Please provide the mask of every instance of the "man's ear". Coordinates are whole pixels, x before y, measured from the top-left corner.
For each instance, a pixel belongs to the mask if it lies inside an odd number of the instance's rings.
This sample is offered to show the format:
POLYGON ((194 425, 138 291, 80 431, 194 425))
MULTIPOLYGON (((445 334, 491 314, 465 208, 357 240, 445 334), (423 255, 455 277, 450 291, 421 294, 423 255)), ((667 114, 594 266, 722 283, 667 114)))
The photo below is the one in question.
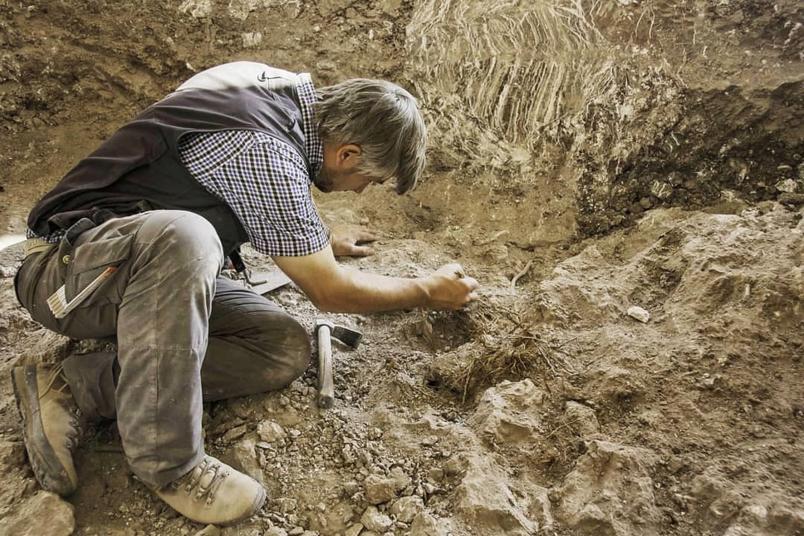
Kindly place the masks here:
POLYGON ((345 167, 352 167, 357 164, 362 153, 362 150, 360 146, 355 144, 345 144, 340 146, 337 152, 337 157, 338 163, 345 167))

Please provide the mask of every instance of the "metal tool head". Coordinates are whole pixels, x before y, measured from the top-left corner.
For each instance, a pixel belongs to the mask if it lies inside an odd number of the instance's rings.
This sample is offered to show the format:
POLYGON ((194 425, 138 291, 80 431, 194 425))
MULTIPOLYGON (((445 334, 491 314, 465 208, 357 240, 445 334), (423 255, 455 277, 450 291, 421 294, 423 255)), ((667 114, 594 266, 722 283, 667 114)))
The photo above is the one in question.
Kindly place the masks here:
POLYGON ((353 348, 357 348, 362 338, 362 333, 352 328, 346 326, 335 324, 330 321, 322 319, 317 319, 315 323, 315 332, 317 333, 321 328, 325 327, 329 329, 331 334, 331 337, 338 340, 347 346, 353 348))
POLYGON ((332 332, 332 337, 340 341, 351 348, 357 348, 362 338, 362 333, 354 329, 339 325, 336 324, 332 332))

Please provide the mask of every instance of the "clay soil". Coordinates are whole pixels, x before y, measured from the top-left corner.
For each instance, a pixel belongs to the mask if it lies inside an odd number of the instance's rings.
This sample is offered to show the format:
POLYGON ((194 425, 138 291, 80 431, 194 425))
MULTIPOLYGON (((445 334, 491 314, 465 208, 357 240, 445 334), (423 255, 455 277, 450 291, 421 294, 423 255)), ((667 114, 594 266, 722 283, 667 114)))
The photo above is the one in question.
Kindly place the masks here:
MULTIPOLYGON (((89 429, 76 455, 81 485, 65 502, 40 490, 26 461, 10 380, 13 365, 53 361, 109 341, 69 341, 35 324, 14 298, 13 275, 22 256, 19 244, 0 252, 0 534, 159 535, 435 535, 804 535, 804 309, 803 19, 800 4, 793 1, 545 2, 536 6, 504 2, 250 0, 116 3, 81 0, 24 4, 0 1, 0 233, 23 234, 28 210, 69 168, 128 118, 199 70, 225 61, 251 59, 311 74, 320 85, 355 76, 393 79, 419 95, 432 132, 428 176, 411 195, 400 197, 382 186, 358 194, 319 195, 315 199, 327 223, 365 225, 381 235, 374 256, 342 261, 361 270, 400 276, 420 276, 454 259, 481 282, 480 299, 458 313, 411 311, 372 315, 322 315, 292 285, 269 296, 310 327, 321 316, 359 328, 365 335, 358 350, 335 347, 335 407, 317 408, 315 360, 305 375, 283 391, 205 406, 206 449, 264 482, 271 495, 262 512, 238 526, 218 529, 191 523, 159 502, 129 471, 113 422, 89 429), (543 38, 548 58, 522 36, 525 25, 543 38), (554 103, 543 110, 517 107, 535 95, 554 103), (484 47, 473 48, 476 28, 492 28, 484 47), (635 305, 650 314, 646 323, 628 314, 635 305), (536 92, 549 81, 554 92, 536 92)), ((246 251, 254 269, 271 269, 271 261, 246 251)))

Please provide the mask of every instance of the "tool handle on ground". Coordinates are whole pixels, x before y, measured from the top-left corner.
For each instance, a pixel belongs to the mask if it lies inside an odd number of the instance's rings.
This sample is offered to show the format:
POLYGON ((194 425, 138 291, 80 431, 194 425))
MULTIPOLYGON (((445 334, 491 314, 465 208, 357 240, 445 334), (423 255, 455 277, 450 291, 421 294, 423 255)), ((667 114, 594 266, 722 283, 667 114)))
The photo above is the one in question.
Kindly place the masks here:
POLYGON ((317 330, 318 346, 318 358, 319 362, 318 369, 319 390, 318 403, 319 407, 325 409, 332 407, 334 400, 334 391, 332 365, 331 330, 329 326, 322 326, 317 330))

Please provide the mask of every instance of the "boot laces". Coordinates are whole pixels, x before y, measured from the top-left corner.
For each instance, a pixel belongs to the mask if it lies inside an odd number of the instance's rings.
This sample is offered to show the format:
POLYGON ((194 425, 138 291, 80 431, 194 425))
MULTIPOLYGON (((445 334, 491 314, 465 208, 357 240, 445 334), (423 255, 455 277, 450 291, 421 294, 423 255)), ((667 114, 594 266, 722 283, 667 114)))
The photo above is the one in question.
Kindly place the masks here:
POLYGON ((63 376, 63 365, 60 363, 53 367, 49 374, 45 387, 39 394, 39 398, 40 400, 49 393, 57 379, 61 376, 61 385, 55 390, 62 394, 68 387, 66 380, 63 376))
POLYGON ((179 481, 178 485, 189 495, 195 494, 195 499, 200 500, 205 499, 206 504, 211 504, 215 499, 215 495, 225 479, 229 474, 221 464, 208 457, 207 457, 199 464, 185 477, 183 482, 179 481))
MULTIPOLYGON (((66 434, 66 445, 69 450, 73 450, 78 446, 81 426, 80 411, 76 406, 69 409, 70 420, 69 422, 70 426, 66 434)), ((63 365, 60 363, 53 367, 49 373, 45 388, 40 391, 38 398, 41 400, 49 393, 58 379, 61 379, 61 384, 54 391, 64 394, 69 387, 63 373, 63 365)))

